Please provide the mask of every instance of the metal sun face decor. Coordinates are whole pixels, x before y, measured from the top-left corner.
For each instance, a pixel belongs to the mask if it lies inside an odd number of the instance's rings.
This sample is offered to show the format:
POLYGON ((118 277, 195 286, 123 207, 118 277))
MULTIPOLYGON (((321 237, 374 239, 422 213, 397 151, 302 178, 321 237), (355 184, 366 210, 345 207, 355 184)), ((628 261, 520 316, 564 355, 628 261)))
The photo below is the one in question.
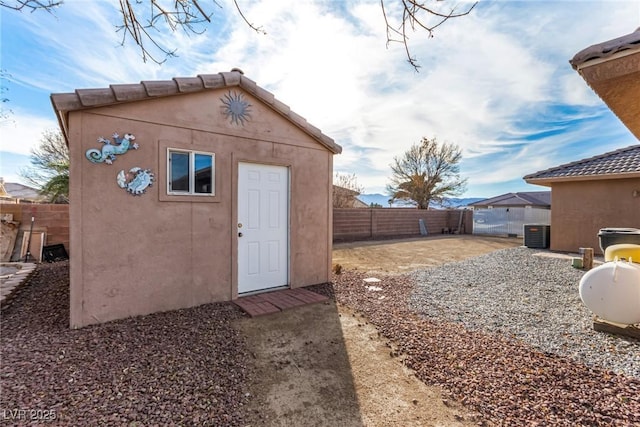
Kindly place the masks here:
POLYGON ((238 93, 234 91, 229 91, 221 100, 223 104, 222 109, 223 113, 230 121, 230 123, 243 126, 246 122, 250 120, 251 116, 250 114, 251 106, 248 101, 246 101, 242 93, 238 93))
POLYGON ((126 172, 122 169, 117 176, 117 181, 118 185, 132 195, 140 195, 145 193, 147 188, 153 185, 155 177, 150 169, 143 169, 139 167, 135 167, 126 172))
POLYGON ((99 163, 112 164, 116 157, 116 155, 120 155, 125 153, 131 149, 138 149, 139 145, 135 141, 135 136, 130 133, 125 133, 121 139, 118 133, 114 133, 112 136, 114 143, 107 139, 100 137, 96 140, 104 144, 101 149, 90 149, 86 151, 86 158, 93 163, 99 163))

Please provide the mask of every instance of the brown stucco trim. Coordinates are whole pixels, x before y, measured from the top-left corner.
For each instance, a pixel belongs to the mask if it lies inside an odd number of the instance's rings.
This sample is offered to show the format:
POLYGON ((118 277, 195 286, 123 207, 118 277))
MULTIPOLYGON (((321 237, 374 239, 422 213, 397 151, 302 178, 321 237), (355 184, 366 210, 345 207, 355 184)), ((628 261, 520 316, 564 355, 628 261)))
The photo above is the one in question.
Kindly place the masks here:
MULTIPOLYGON (((331 230, 332 232, 327 235, 328 240, 327 263, 328 265, 326 281, 327 283, 331 281, 331 273, 333 270, 332 255, 333 249, 333 209, 329 209, 327 213, 327 218, 328 230, 331 230)), ((327 177, 326 185, 329 189, 327 203, 329 206, 333 206, 333 173, 327 177)), ((329 159, 329 170, 333 171, 333 155, 329 159)))
MULTIPOLYGON (((69 209, 69 251, 72 256, 70 264, 70 283, 84 283, 85 255, 82 242, 82 233, 85 218, 82 213, 83 197, 83 184, 82 163, 71 161, 69 165, 69 175, 74 179, 70 180, 69 191, 70 202, 69 209)), ((84 293, 84 286, 74 286, 69 287, 70 297, 70 307, 69 320, 71 328, 78 328, 84 325, 85 300, 84 293)), ((70 136, 73 140, 82 140, 83 115, 72 113, 69 118, 70 136)), ((79 156, 84 154, 75 152, 82 151, 82 147, 69 147, 70 159, 79 156)))
POLYGON ((162 97, 182 95, 197 92, 237 86, 254 96, 274 111, 283 116, 334 154, 341 154, 342 148, 333 139, 327 136, 301 116, 292 111, 289 106, 277 100, 273 94, 257 85, 254 81, 244 76, 242 72, 234 69, 230 72, 224 72, 212 75, 199 75, 195 77, 175 77, 171 80, 153 81, 143 81, 138 84, 117 84, 111 85, 107 88, 89 89, 78 89, 73 93, 67 93, 51 94, 50 99, 67 144, 69 143, 68 124, 70 112, 81 110, 162 97))

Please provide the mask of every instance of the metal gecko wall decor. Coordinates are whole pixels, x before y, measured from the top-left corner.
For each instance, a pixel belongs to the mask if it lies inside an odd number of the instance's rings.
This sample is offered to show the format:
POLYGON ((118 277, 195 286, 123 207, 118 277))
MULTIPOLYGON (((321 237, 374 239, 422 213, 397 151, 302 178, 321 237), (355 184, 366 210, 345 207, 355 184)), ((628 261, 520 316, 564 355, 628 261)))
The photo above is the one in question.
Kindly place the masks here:
POLYGON ((134 196, 144 194, 147 188, 153 185, 155 178, 154 174, 152 173, 150 169, 143 169, 139 167, 135 167, 126 172, 122 169, 118 174, 116 179, 119 186, 134 196))
POLYGON ((96 140, 104 144, 101 149, 90 149, 86 151, 86 158, 93 163, 105 163, 111 165, 116 158, 116 155, 120 155, 125 153, 131 149, 138 149, 139 145, 132 141, 135 141, 135 136, 130 133, 125 133, 121 139, 118 133, 114 133, 112 136, 113 140, 113 144, 107 139, 100 137, 96 140))
POLYGON ((243 126, 251 117, 251 104, 245 100, 243 94, 233 91, 229 91, 221 100, 223 104, 222 109, 223 114, 230 120, 230 123, 243 126))

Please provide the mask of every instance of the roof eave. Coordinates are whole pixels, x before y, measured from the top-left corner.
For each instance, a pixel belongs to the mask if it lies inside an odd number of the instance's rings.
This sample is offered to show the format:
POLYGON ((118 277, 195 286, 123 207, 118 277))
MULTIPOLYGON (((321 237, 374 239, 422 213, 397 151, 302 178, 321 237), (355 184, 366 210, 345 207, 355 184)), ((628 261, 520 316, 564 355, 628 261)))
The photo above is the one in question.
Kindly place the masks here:
POLYGON ((602 180, 630 179, 635 178, 640 178, 640 171, 636 172, 632 172, 612 174, 589 175, 558 177, 548 177, 538 178, 532 177, 523 179, 530 184, 551 187, 553 183, 564 182, 593 181, 602 180))
POLYGON ((571 65, 598 96, 631 132, 640 140, 640 123, 637 118, 640 113, 640 104, 634 100, 640 98, 640 86, 637 82, 640 74, 640 28, 631 33, 615 39, 587 47, 579 52, 569 61, 571 65))
POLYGON ((574 63, 570 61, 572 67, 582 75, 581 71, 587 68, 599 65, 605 63, 609 62, 629 56, 635 54, 639 52, 640 48, 632 48, 617 52, 609 56, 598 58, 594 58, 587 61, 583 62, 574 63))
POLYGON ((277 100, 273 94, 257 85, 254 81, 244 76, 242 72, 235 69, 229 72, 207 75, 199 75, 195 77, 176 77, 169 81, 143 81, 138 84, 112 85, 108 88, 96 89, 80 89, 72 93, 59 93, 50 95, 51 102, 67 145, 69 144, 68 125, 70 112, 90 109, 125 103, 171 96, 184 95, 195 92, 236 86, 240 87, 257 98, 275 112, 286 118, 291 123, 310 136, 327 149, 334 154, 341 154, 342 148, 335 141, 310 124, 305 119, 294 112, 285 104, 277 100))

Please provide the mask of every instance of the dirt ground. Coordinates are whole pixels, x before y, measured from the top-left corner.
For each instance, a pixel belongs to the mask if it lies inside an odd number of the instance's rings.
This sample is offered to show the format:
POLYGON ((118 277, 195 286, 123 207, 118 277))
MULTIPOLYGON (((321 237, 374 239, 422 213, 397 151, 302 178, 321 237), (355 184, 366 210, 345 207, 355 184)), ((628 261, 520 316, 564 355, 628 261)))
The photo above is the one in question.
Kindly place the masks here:
POLYGON ((484 237, 471 235, 444 235, 432 237, 387 241, 375 241, 334 244, 333 261, 334 266, 338 264, 347 270, 359 270, 374 273, 392 274, 397 273, 405 273, 419 269, 437 266, 445 263, 458 261, 500 249, 521 246, 523 239, 495 237, 488 236, 484 237))
MULTIPOLYGON (((256 416, 253 425, 284 426, 457 426, 477 425, 477 421, 469 410, 448 400, 439 388, 426 385, 417 379, 402 363, 402 355, 397 354, 392 343, 380 337, 376 328, 348 307, 328 302, 298 308, 263 317, 242 319, 235 325, 247 338, 257 370, 251 390, 253 397, 250 411, 256 416)), ((497 250, 522 245, 521 239, 470 236, 439 236, 426 238, 338 244, 334 246, 333 263, 341 265, 344 270, 354 269, 379 274, 398 274, 451 262, 497 250)))

